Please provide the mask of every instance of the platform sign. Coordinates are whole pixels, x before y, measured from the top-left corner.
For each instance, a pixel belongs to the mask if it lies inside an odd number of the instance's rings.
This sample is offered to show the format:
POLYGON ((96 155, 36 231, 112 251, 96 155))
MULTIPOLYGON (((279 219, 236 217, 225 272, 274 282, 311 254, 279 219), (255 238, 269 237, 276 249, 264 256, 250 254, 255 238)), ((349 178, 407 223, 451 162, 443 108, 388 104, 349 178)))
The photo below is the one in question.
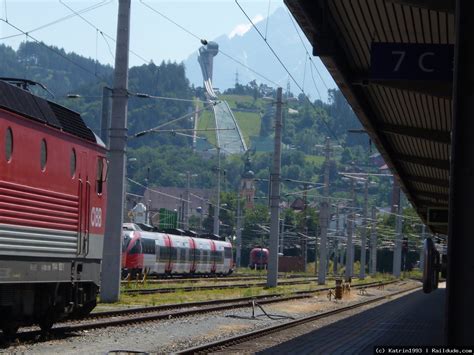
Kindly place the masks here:
POLYGON ((370 76, 370 80, 415 80, 452 81, 454 64, 454 45, 430 44, 385 43, 380 43, 376 42, 371 44, 371 53, 370 76))
POLYGON ((443 226, 448 224, 448 208, 428 208, 428 212, 427 217, 428 225, 437 226, 443 226))

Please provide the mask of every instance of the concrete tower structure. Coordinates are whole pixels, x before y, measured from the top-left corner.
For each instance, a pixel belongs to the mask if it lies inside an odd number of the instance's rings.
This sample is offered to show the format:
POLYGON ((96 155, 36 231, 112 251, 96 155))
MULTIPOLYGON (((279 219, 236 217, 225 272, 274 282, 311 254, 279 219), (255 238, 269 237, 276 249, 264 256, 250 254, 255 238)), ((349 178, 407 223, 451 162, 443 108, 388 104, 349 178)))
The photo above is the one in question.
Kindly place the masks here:
POLYGON ((216 42, 208 42, 207 44, 199 48, 198 62, 199 62, 202 71, 204 83, 204 86, 208 95, 210 96, 210 99, 216 99, 217 97, 213 89, 212 83, 213 67, 213 58, 218 54, 218 50, 219 46, 216 42))
POLYGON ((247 148, 245 140, 232 111, 227 102, 223 100, 218 100, 217 93, 214 91, 212 79, 213 75, 213 59, 218 53, 219 45, 215 42, 203 42, 206 44, 199 48, 198 61, 202 70, 204 85, 206 92, 208 101, 213 103, 212 107, 214 112, 217 143, 216 144, 223 154, 242 154, 246 152, 247 148))

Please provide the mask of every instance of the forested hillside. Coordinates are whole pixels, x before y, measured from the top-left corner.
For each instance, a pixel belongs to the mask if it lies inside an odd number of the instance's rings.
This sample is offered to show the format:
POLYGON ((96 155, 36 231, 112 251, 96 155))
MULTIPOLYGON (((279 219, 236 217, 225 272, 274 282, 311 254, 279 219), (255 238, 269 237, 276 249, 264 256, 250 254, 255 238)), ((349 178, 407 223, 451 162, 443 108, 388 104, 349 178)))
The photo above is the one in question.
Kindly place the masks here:
MULTIPOLYGON (((348 134, 347 129, 360 128, 360 124, 339 90, 329 90, 329 102, 310 102, 302 95, 284 94, 286 99, 283 133, 282 175, 290 179, 315 181, 322 178, 323 161, 321 145, 327 136, 344 149, 335 151, 336 162, 332 163, 331 170, 335 187, 345 185, 338 178, 337 171, 346 169, 346 164, 354 161, 360 166, 368 164, 368 138, 364 135, 348 134)), ((47 92, 35 89, 42 96, 59 102, 81 113, 88 124, 96 133, 100 133, 100 122, 103 86, 112 86, 113 72, 112 67, 103 65, 92 59, 65 52, 61 49, 27 41, 16 51, 4 45, 0 45, 0 75, 4 77, 17 77, 30 79, 44 84, 54 96, 47 92)), ((129 84, 128 126, 130 135, 155 127, 167 129, 194 127, 193 114, 196 104, 193 100, 205 100, 204 90, 189 85, 183 64, 168 62, 157 64, 151 63, 130 69, 129 84), (190 101, 175 101, 168 98, 178 98, 190 101)), ((134 158, 129 167, 129 176, 142 183, 146 178, 149 185, 172 186, 184 186, 186 180, 180 173, 186 170, 199 173, 199 178, 193 181, 196 187, 213 187, 216 161, 211 153, 203 154, 193 152, 191 139, 185 135, 157 132, 130 138, 128 152, 129 158, 134 158)), ((227 100, 233 109, 251 149, 249 153, 253 161, 252 168, 258 178, 268 178, 272 152, 258 149, 258 145, 263 142, 272 147, 274 108, 269 98, 274 97, 274 90, 253 80, 245 85, 238 84, 225 92, 223 98, 227 100)), ((242 157, 227 157, 223 163, 227 187, 232 190, 236 190, 243 167, 242 157)), ((202 128, 213 128, 211 111, 203 109, 200 115, 202 128)), ((215 133, 207 131, 208 141, 213 142, 215 133)), ((259 194, 265 195, 266 187, 261 186, 259 194)), ((380 202, 384 202, 385 196, 379 195, 380 202)))

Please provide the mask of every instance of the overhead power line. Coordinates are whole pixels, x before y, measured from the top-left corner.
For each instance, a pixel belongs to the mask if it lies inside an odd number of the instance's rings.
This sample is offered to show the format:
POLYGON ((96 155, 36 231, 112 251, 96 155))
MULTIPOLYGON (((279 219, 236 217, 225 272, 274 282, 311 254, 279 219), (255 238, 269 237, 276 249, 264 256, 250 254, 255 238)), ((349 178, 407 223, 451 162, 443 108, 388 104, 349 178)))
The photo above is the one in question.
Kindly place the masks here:
MULTIPOLYGON (((248 19, 252 26, 254 28, 265 43, 286 72, 303 94, 308 102, 314 110, 316 112, 318 112, 317 108, 315 107, 313 102, 309 99, 301 85, 299 84, 283 62, 276 52, 251 19, 246 12, 239 3, 238 0, 235 0, 235 2, 242 12, 247 19, 248 19)), ((321 116, 321 119, 325 125, 329 133, 335 140, 339 142, 339 140, 334 131, 330 127, 328 122, 321 116)))
POLYGON ((41 41, 32 36, 27 32, 21 29, 12 23, 4 19, 0 19, 0 20, 16 30, 20 32, 28 38, 30 38, 37 43, 61 57, 75 66, 79 68, 93 76, 101 80, 106 81, 106 79, 102 77, 91 71, 85 67, 71 59, 64 54, 47 45, 41 41))
POLYGON ((193 103, 197 102, 206 104, 209 102, 197 99, 189 99, 177 98, 171 97, 157 96, 151 94, 143 93, 138 93, 130 92, 129 90, 129 95, 131 95, 140 98, 160 99, 163 100, 179 101, 186 102, 193 102, 193 103))
MULTIPOLYGON (((75 17, 79 14, 81 14, 86 13, 101 7, 113 1, 111 0, 104 0, 99 3, 82 9, 77 11, 77 14, 69 14, 71 15, 64 16, 58 19, 27 31, 27 33, 31 34, 32 33, 43 29, 64 21, 75 17)), ((8 36, 2 37, 0 37, 0 41, 1 40, 22 36, 24 34, 17 34, 8 36)), ((6 13, 6 0, 4 0, 5 6, 5 15, 6 13)), ((8 19, 6 15, 5 18, 6 22, 8 22, 8 19)))
MULTIPOLYGON (((188 34, 193 37, 200 41, 200 43, 204 45, 207 44, 207 40, 204 38, 202 38, 164 14, 148 4, 143 1, 145 0, 140 0, 141 3, 150 10, 163 18, 188 34)), ((250 67, 240 61, 229 54, 226 53, 219 49, 219 53, 238 64, 247 69, 267 82, 271 83, 277 87, 280 85, 272 80, 250 67)))
MULTIPOLYGON (((295 21, 292 16, 288 9, 286 9, 289 17, 296 32, 305 51, 307 56, 309 57, 310 63, 316 70, 318 75, 326 89, 329 90, 329 89, 318 69, 315 65, 309 52, 305 45, 303 40, 297 27, 295 21)), ((316 88, 317 89, 319 94, 319 90, 316 88)))
MULTIPOLYGON (((88 20, 75 10, 61 0, 59 0, 60 3, 89 25, 97 31, 99 31, 107 45, 112 55, 114 58, 114 56, 111 51, 111 49, 106 39, 106 37, 116 43, 116 39, 113 37, 104 32, 100 29, 94 24, 90 21, 88 20)), ((150 60, 145 59, 144 57, 129 49, 129 53, 133 54, 135 56, 140 59, 146 64, 150 63, 150 60)))
POLYGON ((212 106, 216 104, 213 102, 208 104, 207 104, 202 108, 196 111, 191 112, 181 116, 177 118, 157 126, 137 133, 132 136, 136 138, 155 131, 176 122, 187 118, 195 114, 207 109, 210 106, 212 106))

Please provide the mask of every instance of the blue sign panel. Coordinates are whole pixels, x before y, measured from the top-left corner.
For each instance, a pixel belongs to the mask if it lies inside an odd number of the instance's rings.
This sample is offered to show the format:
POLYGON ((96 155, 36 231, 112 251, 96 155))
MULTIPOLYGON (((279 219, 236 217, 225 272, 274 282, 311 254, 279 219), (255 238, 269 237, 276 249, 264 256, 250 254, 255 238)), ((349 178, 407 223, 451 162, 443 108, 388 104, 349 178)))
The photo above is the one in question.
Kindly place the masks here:
POLYGON ((372 43, 371 48, 370 80, 425 80, 452 81, 454 62, 454 45, 428 44, 384 43, 372 43))

